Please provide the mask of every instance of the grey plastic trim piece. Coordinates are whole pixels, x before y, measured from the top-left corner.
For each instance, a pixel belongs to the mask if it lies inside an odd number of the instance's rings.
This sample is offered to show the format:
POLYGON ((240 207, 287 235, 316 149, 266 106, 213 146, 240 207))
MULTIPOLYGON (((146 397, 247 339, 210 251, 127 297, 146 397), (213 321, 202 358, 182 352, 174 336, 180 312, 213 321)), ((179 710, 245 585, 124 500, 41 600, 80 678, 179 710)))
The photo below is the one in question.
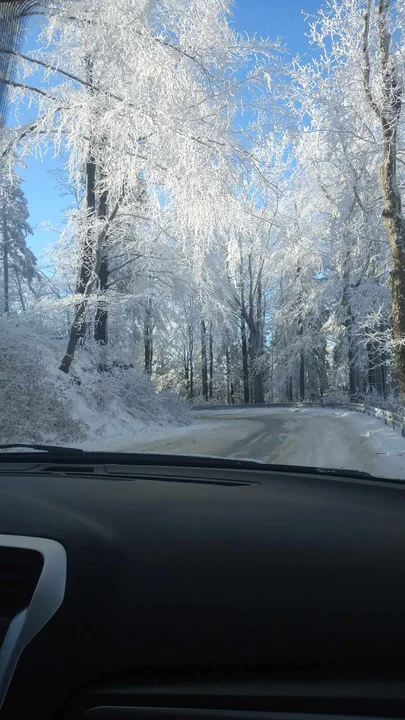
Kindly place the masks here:
POLYGON ((95 720, 176 720, 182 718, 186 720, 288 720, 333 720, 370 720, 390 720, 387 718, 381 718, 361 717, 345 715, 337 715, 302 713, 242 710, 217 710, 213 709, 177 708, 114 706, 98 706, 90 709, 80 717, 85 718, 91 718, 95 720))
POLYGON ((0 534, 0 546, 36 550, 43 556, 44 564, 35 590, 29 606, 14 617, 10 624, 0 650, 0 710, 1 708, 21 654, 24 649, 56 612, 62 604, 65 592, 67 571, 67 560, 65 548, 58 542, 45 538, 0 534))

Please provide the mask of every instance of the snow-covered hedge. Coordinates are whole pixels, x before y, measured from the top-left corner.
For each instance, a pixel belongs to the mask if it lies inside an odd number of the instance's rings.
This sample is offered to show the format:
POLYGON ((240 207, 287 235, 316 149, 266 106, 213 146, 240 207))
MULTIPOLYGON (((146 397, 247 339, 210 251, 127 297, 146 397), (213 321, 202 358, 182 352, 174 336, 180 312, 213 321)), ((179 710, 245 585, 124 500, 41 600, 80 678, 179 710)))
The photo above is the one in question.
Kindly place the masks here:
POLYGON ((169 392, 157 392, 156 387, 140 369, 131 364, 131 358, 111 347, 106 350, 95 345, 77 350, 72 366, 72 374, 79 382, 77 390, 88 408, 93 408, 107 416, 115 416, 124 410, 146 425, 153 423, 160 425, 173 424, 188 424, 190 410, 189 405, 176 394, 169 392))
POLYGON ((183 399, 169 393, 158 393, 154 385, 143 373, 108 350, 108 358, 104 357, 105 351, 93 346, 78 351, 69 377, 58 370, 65 343, 54 339, 45 331, 25 318, 17 320, 0 319, 0 443, 13 442, 45 442, 61 444, 75 444, 94 439, 94 449, 104 449, 97 439, 110 437, 119 440, 121 434, 131 438, 131 431, 135 435, 143 426, 177 424, 187 424, 189 420, 189 407, 183 399))
POLYGON ((26 321, 10 320, 1 319, 0 324, 0 442, 31 442, 56 441, 62 443, 85 439, 88 429, 83 421, 74 417, 71 388, 71 382, 59 372, 55 350, 51 347, 49 337, 45 337, 26 321))

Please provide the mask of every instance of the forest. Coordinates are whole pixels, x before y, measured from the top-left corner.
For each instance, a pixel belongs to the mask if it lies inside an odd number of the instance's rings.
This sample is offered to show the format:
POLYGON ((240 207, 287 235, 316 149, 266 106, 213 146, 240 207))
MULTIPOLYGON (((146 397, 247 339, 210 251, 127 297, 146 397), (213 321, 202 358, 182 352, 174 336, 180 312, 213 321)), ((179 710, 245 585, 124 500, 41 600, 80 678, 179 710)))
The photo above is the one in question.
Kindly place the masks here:
POLYGON ((150 401, 148 387, 153 385, 154 412, 167 418, 188 403, 252 404, 301 401, 372 400, 374 405, 402 407, 405 397, 405 219, 401 210, 405 179, 405 141, 403 85, 405 76, 405 0, 330 0, 305 22, 312 50, 309 58, 293 57, 284 42, 237 34, 232 24, 232 3, 227 0, 52 0, 30 10, 40 26, 38 41, 31 51, 0 49, 8 59, 8 121, 0 129, 0 398, 13 410, 3 437, 47 436, 56 425, 66 439, 84 432, 85 406, 91 404, 102 414, 122 405, 129 412, 150 401), (64 169, 59 185, 68 198, 63 230, 40 259, 30 249, 31 224, 20 167, 49 155, 61 158, 64 169), (69 412, 74 397, 76 421, 69 412))

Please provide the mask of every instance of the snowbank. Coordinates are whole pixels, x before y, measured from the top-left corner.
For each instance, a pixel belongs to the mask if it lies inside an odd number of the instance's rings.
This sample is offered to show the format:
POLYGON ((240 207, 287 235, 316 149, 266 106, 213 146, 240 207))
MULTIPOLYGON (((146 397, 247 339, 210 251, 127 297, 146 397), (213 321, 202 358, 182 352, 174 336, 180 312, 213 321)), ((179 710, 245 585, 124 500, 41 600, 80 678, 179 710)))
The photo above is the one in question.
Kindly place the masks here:
POLYGON ((69 377, 58 370, 65 343, 52 338, 47 332, 29 324, 25 319, 13 322, 2 319, 0 323, 0 443, 19 442, 43 442, 63 445, 67 444, 94 449, 112 449, 120 442, 130 441, 149 428, 188 425, 191 415, 188 405, 178 397, 169 393, 158 393, 155 387, 144 374, 108 349, 108 359, 96 346, 78 350, 69 377))
POLYGON ((353 426, 353 433, 357 435, 359 439, 363 439, 367 444, 381 468, 381 474, 385 477, 405 479, 405 440, 398 431, 386 426, 380 419, 357 412, 342 413, 353 426))

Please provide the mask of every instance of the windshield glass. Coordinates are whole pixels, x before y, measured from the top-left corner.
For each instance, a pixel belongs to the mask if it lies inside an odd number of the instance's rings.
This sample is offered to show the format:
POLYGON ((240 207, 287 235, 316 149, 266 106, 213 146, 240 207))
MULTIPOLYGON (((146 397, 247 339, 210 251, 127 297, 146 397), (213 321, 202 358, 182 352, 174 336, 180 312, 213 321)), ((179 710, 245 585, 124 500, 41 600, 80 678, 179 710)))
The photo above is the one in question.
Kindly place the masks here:
POLYGON ((94 450, 210 455, 285 464, 362 470, 377 476, 405 478, 405 222, 401 210, 405 179, 405 140, 403 103, 405 6, 403 0, 328 0, 233 0, 42 0, 0 2, 0 443, 50 443, 94 450))

